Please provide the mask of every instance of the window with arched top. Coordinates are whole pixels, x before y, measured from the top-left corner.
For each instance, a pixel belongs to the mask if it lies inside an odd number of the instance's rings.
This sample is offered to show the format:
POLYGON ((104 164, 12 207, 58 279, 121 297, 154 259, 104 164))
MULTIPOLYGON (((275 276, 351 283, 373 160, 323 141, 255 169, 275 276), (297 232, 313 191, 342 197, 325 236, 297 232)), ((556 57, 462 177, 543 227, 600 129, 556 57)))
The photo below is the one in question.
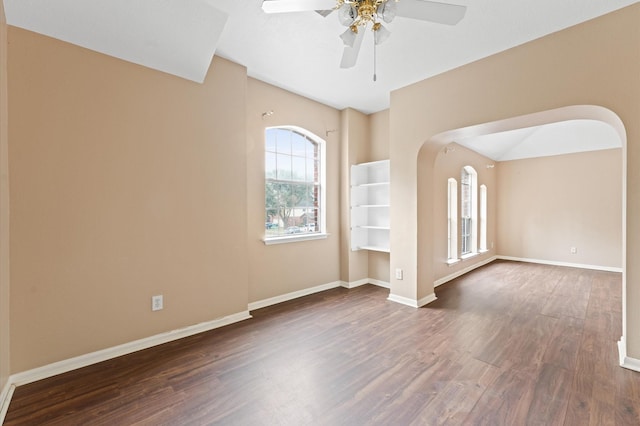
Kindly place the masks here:
POLYGON ((291 126, 267 128, 265 132, 265 241, 282 240, 288 241, 325 233, 324 178, 325 172, 324 156, 325 150, 324 141, 304 129, 291 126))
POLYGON ((457 241, 458 235, 457 228, 458 206, 457 185, 457 181, 453 178, 449 178, 448 181, 448 261, 451 262, 458 259, 458 248, 457 241))
POLYGON ((480 186, 480 195, 479 199, 480 207, 479 217, 480 227, 480 251, 487 251, 487 188, 484 184, 480 186))
POLYGON ((477 220, 478 216, 477 191, 477 173, 473 167, 469 166, 465 166, 462 170, 461 175, 460 213, 461 235, 461 256, 469 255, 477 252, 477 220))

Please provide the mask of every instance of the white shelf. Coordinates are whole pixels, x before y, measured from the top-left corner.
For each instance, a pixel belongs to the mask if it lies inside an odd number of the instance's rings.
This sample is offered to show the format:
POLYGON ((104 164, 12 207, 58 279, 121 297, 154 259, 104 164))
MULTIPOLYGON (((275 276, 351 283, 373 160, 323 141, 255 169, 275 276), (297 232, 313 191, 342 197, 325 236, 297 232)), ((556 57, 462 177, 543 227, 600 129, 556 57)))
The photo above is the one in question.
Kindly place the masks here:
POLYGON ((384 252, 389 252, 389 245, 390 219, 389 215, 390 203, 390 175, 389 160, 360 164, 351 166, 351 242, 352 250, 368 250, 384 252))
POLYGON ((361 247, 357 247, 356 250, 367 250, 380 252, 384 252, 388 253, 390 252, 389 247, 371 246, 359 246, 361 247))
POLYGON ((389 186, 390 184, 390 182, 379 182, 375 183, 369 183, 356 185, 352 185, 353 188, 363 188, 379 186, 389 186))

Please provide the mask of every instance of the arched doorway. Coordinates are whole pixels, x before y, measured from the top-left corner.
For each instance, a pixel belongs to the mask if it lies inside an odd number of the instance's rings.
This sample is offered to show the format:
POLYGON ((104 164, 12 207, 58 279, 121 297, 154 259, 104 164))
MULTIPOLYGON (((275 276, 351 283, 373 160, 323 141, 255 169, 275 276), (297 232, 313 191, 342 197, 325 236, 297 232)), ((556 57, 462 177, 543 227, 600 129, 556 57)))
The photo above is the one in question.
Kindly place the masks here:
MULTIPOLYGON (((604 123, 611 127, 619 138, 622 154, 622 177, 621 181, 622 191, 621 219, 622 227, 621 258, 622 270, 622 335, 619 344, 620 364, 628 368, 639 369, 626 355, 626 275, 626 198, 627 138, 625 128, 620 118, 612 111, 604 107, 589 105, 575 105, 511 118, 447 131, 434 136, 425 142, 420 149, 417 160, 418 220, 417 226, 418 232, 417 250, 418 258, 418 295, 433 294, 434 273, 433 269, 434 255, 433 242, 427 235, 434 237, 433 227, 437 226, 434 219, 433 202, 434 186, 434 164, 438 155, 446 145, 454 141, 514 130, 574 120, 593 120, 604 123), (421 194, 429 194, 431 198, 423 196, 421 194), (431 230, 425 234, 426 228, 431 230)), ((461 274, 472 268, 461 268, 461 274)))

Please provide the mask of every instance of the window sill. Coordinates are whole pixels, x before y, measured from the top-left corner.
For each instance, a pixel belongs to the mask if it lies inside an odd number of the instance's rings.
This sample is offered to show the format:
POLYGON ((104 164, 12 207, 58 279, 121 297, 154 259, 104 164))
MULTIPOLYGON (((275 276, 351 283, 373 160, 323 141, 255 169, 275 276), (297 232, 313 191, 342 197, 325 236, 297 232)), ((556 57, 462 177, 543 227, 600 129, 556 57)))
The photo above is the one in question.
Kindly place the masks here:
POLYGON ((460 259, 448 259, 446 263, 447 263, 447 265, 451 266, 460 262, 462 260, 460 259))
POLYGON ((267 239, 263 239, 264 245, 271 245, 289 243, 314 240, 325 239, 330 235, 326 233, 315 233, 313 234, 293 235, 291 236, 275 237, 267 239))
POLYGON ((466 254, 461 256, 461 260, 465 260, 470 259, 479 255, 479 253, 477 252, 472 253, 466 254))

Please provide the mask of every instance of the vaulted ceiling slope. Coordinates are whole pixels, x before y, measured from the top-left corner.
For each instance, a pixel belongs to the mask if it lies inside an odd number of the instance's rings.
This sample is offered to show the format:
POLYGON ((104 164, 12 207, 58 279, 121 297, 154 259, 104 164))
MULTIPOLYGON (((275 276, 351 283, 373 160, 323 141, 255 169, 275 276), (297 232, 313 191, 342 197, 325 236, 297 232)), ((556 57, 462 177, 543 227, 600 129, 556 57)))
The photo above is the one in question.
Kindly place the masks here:
POLYGON ((540 126, 524 128, 514 130, 458 140, 457 143, 496 161, 508 161, 529 158, 541 157, 618 148, 622 148, 622 141, 614 128, 607 124, 600 121, 583 119, 564 121, 540 126))
POLYGON ((147 67, 201 83, 203 82, 224 29, 228 16, 213 5, 217 1, 137 0, 4 0, 6 18, 8 24, 35 32, 147 67))
POLYGON ((393 21, 388 27, 392 34, 388 40, 377 48, 377 82, 373 81, 374 60, 373 37, 365 37, 356 66, 347 70, 339 67, 344 45, 338 36, 344 31, 334 12, 326 18, 314 12, 304 12, 270 15, 263 13, 261 0, 3 0, 8 24, 198 82, 203 82, 214 53, 247 67, 250 76, 340 109, 352 107, 366 113, 375 112, 389 107, 389 94, 393 90, 632 4, 638 0, 587 1, 583 0, 455 0, 451 2, 467 7, 466 15, 457 25, 452 26, 407 19, 393 21))

